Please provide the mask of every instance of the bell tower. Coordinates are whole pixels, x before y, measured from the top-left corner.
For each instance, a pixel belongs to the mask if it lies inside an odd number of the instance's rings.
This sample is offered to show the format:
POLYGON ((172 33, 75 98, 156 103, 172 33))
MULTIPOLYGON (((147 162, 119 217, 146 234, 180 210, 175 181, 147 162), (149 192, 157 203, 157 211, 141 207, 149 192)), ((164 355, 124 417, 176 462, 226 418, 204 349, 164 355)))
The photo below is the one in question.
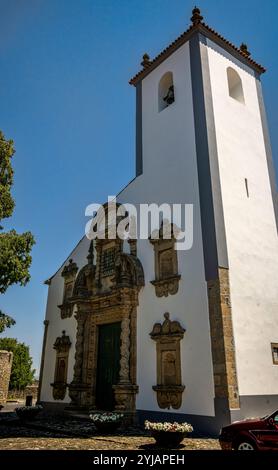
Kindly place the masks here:
POLYGON ((277 197, 275 177, 262 95, 260 78, 265 69, 252 58, 247 45, 242 43, 238 48, 206 24, 199 9, 195 7, 192 14, 190 27, 156 57, 152 59, 144 53, 141 70, 129 81, 136 89, 136 176, 147 189, 149 201, 194 203, 195 213, 200 214, 203 258, 209 310, 210 335, 214 382, 215 410, 238 418, 251 403, 266 404, 262 396, 277 393, 278 368, 274 370, 271 358, 271 343, 278 343, 278 333, 274 334, 273 327, 278 321, 278 290, 277 197))

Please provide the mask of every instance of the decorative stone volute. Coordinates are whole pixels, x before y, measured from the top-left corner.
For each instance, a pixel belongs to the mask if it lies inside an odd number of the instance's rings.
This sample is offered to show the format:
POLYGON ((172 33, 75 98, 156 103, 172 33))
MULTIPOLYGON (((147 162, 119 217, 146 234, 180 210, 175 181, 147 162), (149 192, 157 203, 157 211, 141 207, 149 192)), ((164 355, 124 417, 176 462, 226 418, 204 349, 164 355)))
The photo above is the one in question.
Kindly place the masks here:
POLYGON ((72 306, 70 300, 72 296, 76 274, 78 270, 77 264, 70 259, 68 264, 64 266, 61 276, 64 278, 64 287, 63 300, 62 304, 58 306, 60 309, 62 319, 66 318, 71 317, 72 313, 72 306))
POLYGON ((178 273, 178 263, 177 250, 175 249, 176 235, 178 231, 177 227, 167 221, 161 223, 160 229, 154 230, 149 238, 150 242, 154 247, 155 279, 151 282, 154 286, 157 297, 172 295, 174 295, 178 292, 179 282, 181 277, 178 273))
POLYGON ((66 335, 65 331, 63 331, 61 336, 56 338, 53 348, 56 350, 56 360, 54 382, 50 385, 54 388, 52 391, 54 400, 62 400, 65 398, 67 386, 67 380, 68 360, 69 350, 71 346, 71 342, 69 336, 66 335))
POLYGON ((157 340, 164 336, 168 336, 166 337, 173 336, 179 337, 182 339, 186 330, 182 327, 178 321, 172 321, 170 320, 170 316, 168 312, 167 311, 164 315, 165 320, 162 324, 158 323, 155 324, 152 331, 150 335, 153 340, 157 340))
POLYGON ((69 336, 67 336, 66 337, 65 330, 62 331, 62 335, 61 337, 57 337, 53 346, 54 349, 60 353, 68 351, 71 345, 71 342, 69 336))
POLYGON ((185 387, 181 382, 181 369, 180 342, 184 335, 185 330, 178 321, 171 321, 170 319, 169 312, 164 314, 165 319, 162 324, 157 323, 153 326, 153 330, 150 334, 151 338, 156 342, 157 364, 157 385, 153 386, 153 390, 157 393, 157 400, 159 407, 163 409, 173 407, 171 408, 177 409, 181 407, 182 401, 182 394, 185 388, 185 387))
POLYGON ((62 273, 61 272, 62 277, 63 277, 66 279, 75 275, 78 270, 77 264, 71 259, 69 260, 69 264, 64 266, 62 273))

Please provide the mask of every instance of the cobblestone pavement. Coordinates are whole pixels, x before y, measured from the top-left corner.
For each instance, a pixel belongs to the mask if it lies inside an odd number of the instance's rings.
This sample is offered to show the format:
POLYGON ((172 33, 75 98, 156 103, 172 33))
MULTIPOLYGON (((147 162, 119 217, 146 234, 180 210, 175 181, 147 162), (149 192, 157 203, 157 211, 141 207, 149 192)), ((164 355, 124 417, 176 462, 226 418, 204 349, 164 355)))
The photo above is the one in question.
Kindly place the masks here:
MULTIPOLYGON (((37 418, 34 422, 23 425, 19 422, 14 413, 0 413, 0 450, 39 450, 43 449, 52 450, 144 450, 159 449, 154 444, 153 438, 141 428, 137 427, 121 430, 115 434, 107 435, 101 435, 97 434, 91 422, 82 420, 47 417, 37 418)), ((180 449, 187 450, 221 450, 217 439, 213 439, 195 438, 187 437, 182 442, 180 449)))
MULTIPOLYGON (((48 450, 145 450, 158 449, 158 447, 153 444, 154 440, 149 437, 125 436, 115 435, 113 436, 98 436, 90 438, 84 438, 48 437, 47 436, 41 437, 22 437, 0 438, 0 450, 18 450, 22 449, 27 450, 39 450, 43 449, 48 450)), ((217 439, 197 439, 185 438, 180 447, 181 450, 220 450, 220 449, 217 439)))

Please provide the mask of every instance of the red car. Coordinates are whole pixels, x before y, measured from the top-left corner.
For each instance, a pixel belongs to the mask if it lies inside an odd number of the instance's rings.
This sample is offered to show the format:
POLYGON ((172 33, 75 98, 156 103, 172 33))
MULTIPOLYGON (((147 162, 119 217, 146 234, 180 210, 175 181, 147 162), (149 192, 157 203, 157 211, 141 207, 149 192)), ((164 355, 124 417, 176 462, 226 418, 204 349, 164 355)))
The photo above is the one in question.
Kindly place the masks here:
POLYGON ((230 425, 223 427, 219 436, 219 440, 222 450, 278 450, 278 410, 270 415, 260 418, 253 418, 235 422, 230 425))

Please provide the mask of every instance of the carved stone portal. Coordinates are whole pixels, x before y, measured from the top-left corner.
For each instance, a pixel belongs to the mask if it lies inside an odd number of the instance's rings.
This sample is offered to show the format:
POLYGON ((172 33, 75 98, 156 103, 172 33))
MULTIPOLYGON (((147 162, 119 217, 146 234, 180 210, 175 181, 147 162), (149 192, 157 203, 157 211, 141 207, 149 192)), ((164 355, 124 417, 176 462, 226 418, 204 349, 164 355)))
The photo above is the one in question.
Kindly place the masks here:
POLYGON ((91 242, 88 264, 78 273, 70 302, 76 307, 77 332, 74 373, 73 380, 69 386, 69 394, 71 398, 71 408, 97 409, 97 378, 99 327, 106 324, 121 322, 120 362, 119 379, 113 386, 115 401, 115 409, 124 412, 126 416, 134 415, 136 409, 135 400, 138 389, 136 382, 136 335, 138 294, 144 283, 144 275, 142 266, 136 255, 136 240, 129 241, 130 253, 123 252, 123 241, 119 239, 100 238, 91 242), (93 264, 93 255, 94 251, 96 255, 96 265, 93 264))
POLYGON ((153 340, 156 341, 157 357, 157 385, 153 386, 153 390, 155 390, 157 394, 157 399, 159 407, 163 409, 171 407, 175 409, 180 409, 182 402, 182 394, 185 388, 185 387, 181 382, 181 369, 180 346, 180 342, 184 335, 185 330, 178 321, 171 321, 169 317, 169 313, 164 314, 165 319, 162 324, 158 323, 155 324, 150 335, 153 340))
POLYGON ((56 361, 54 383, 50 384, 53 388, 53 396, 54 400, 62 400, 65 398, 67 385, 67 379, 68 359, 69 351, 71 344, 70 337, 65 335, 65 331, 63 331, 61 337, 57 337, 53 347, 56 351, 56 361))
POLYGON ((159 297, 173 295, 178 292, 180 276, 178 273, 178 264, 177 251, 175 248, 175 241, 174 228, 173 224, 166 223, 162 223, 160 229, 153 232, 150 238, 150 242, 154 245, 155 263, 155 280, 151 281, 155 288, 156 295, 159 297))

